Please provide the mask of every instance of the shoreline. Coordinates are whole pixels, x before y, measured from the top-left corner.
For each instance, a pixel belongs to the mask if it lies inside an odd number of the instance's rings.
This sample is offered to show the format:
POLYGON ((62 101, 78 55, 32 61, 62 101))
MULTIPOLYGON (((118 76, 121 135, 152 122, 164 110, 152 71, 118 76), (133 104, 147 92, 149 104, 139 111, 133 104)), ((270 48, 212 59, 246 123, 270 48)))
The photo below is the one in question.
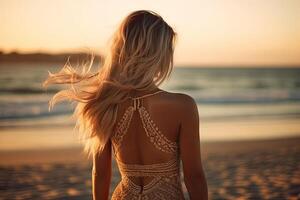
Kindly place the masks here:
MULTIPOLYGON (((228 142, 253 141, 268 140, 289 138, 292 137, 300 137, 300 125, 299 127, 300 120, 296 118, 286 119, 278 118, 280 119, 268 119, 260 120, 262 119, 243 120, 228 122, 220 121, 210 122, 200 119, 200 139, 201 143, 228 142)), ((34 150, 49 149, 81 147, 83 146, 82 142, 79 139, 79 132, 72 126, 66 126, 52 125, 54 126, 36 127, 16 127, 4 128, 0 126, 0 152, 6 150, 34 150)))
MULTIPOLYGON (((0 166, 9 165, 23 165, 55 163, 62 163, 87 162, 91 162, 83 152, 83 147, 77 146, 71 147, 56 148, 36 149, 23 149, 11 150, 0 150, 0 166)), ((213 154, 221 155, 235 153, 245 153, 253 151, 270 151, 274 149, 283 148, 300 145, 300 137, 288 137, 282 138, 246 140, 226 141, 209 141, 201 142, 201 154, 203 158, 205 158, 210 155, 213 154)))

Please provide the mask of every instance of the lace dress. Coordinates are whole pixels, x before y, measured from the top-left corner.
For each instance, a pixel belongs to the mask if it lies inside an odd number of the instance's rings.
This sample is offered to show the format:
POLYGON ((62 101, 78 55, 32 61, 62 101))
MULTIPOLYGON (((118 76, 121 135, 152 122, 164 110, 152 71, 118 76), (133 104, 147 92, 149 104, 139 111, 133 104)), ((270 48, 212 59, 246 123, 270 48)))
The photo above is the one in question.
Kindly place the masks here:
POLYGON ((115 189, 112 195, 112 200, 179 200, 184 199, 180 177, 180 163, 178 149, 178 144, 168 139, 158 128, 143 105, 141 99, 147 96, 153 95, 162 92, 162 90, 139 97, 132 98, 132 105, 128 106, 116 127, 116 131, 111 140, 115 157, 121 176, 121 180, 115 189), (145 134, 153 147, 159 152, 163 154, 168 154, 170 159, 164 162, 143 165, 137 164, 125 164, 119 157, 119 153, 128 146, 122 143, 125 138, 135 112, 136 110, 137 112, 143 127, 144 132, 138 134, 145 134), (140 185, 134 182, 132 179, 137 178, 146 178, 150 181, 144 185, 140 185))

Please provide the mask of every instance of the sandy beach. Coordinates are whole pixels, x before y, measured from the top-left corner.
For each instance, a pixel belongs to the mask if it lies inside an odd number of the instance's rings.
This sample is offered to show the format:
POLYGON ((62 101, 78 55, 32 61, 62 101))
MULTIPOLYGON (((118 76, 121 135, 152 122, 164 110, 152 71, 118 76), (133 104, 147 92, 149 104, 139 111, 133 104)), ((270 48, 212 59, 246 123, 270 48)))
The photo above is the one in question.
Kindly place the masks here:
MULTIPOLYGON (((209 187, 209 199, 300 199, 300 137, 283 139, 246 141, 224 142, 205 142, 201 144, 202 153, 202 157, 209 187)), ((0 199, 91 199, 91 185, 90 172, 92 165, 91 160, 86 159, 82 152, 80 147, 74 147, 70 148, 45 149, 37 150, 4 150, 0 151, 0 189, 1 187, 0 199)), ((110 192, 112 192, 120 178, 117 168, 114 161, 113 166, 113 175, 110 192)), ((185 193, 187 194, 184 186, 185 193)))

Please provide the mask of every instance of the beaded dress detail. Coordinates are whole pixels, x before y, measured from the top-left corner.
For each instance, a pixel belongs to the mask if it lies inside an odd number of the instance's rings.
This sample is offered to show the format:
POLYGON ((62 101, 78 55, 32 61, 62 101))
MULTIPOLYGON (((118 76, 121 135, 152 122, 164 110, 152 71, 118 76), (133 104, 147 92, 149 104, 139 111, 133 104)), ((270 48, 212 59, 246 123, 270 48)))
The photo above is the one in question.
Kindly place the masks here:
POLYGON ((115 157, 121 176, 121 180, 115 189, 112 195, 112 200, 180 200, 184 199, 180 178, 180 163, 177 142, 173 142, 166 137, 159 129, 142 103, 141 99, 147 96, 153 95, 162 92, 162 90, 135 98, 130 97, 133 101, 133 105, 128 106, 120 120, 117 124, 115 133, 111 139, 115 157), (135 112, 137 111, 143 127, 144 132, 139 134, 145 134, 152 145, 155 149, 164 154, 169 154, 172 159, 165 162, 141 165, 142 164, 128 164, 123 162, 119 157, 119 152, 127 146, 122 144, 122 142, 127 133, 135 112), (140 185, 131 180, 136 177, 145 177, 150 178, 150 181, 144 185, 140 185))

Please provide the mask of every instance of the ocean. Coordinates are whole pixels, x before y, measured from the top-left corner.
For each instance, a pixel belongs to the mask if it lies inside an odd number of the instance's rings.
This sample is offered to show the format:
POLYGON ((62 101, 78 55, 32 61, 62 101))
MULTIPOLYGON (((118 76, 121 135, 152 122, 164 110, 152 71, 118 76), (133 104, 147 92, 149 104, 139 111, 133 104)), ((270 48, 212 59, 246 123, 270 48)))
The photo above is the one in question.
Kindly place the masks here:
MULTIPOLYGON (((200 126, 207 130, 203 135, 204 140, 213 140, 217 139, 224 140, 232 138, 237 139, 252 139, 256 136, 247 137, 241 133, 231 134, 229 130, 220 135, 215 131, 208 132, 209 130, 216 129, 217 123, 230 124, 231 128, 240 123, 249 124, 263 121, 265 126, 263 130, 268 129, 268 137, 278 136, 279 133, 272 133, 280 124, 274 123, 274 120, 284 120, 288 122, 293 121, 294 128, 300 125, 300 68, 283 68, 215 68, 175 67, 170 79, 165 82, 160 88, 171 92, 185 93, 193 97, 197 103, 200 119, 200 126), (206 129, 206 127, 211 127, 211 129, 206 129)), ((74 126, 74 121, 70 118, 75 105, 67 102, 56 105, 50 113, 48 107, 48 102, 52 95, 59 90, 61 86, 51 86, 46 90, 42 87, 42 83, 48 75, 48 70, 55 72, 59 70, 62 66, 57 66, 52 63, 45 63, 41 64, 31 63, 0 63, 0 130, 11 128, 38 127, 70 127, 74 126)), ((290 134, 299 134, 294 132, 295 128, 281 133, 284 137, 290 134)), ((250 127, 244 127, 245 130, 250 127)))

